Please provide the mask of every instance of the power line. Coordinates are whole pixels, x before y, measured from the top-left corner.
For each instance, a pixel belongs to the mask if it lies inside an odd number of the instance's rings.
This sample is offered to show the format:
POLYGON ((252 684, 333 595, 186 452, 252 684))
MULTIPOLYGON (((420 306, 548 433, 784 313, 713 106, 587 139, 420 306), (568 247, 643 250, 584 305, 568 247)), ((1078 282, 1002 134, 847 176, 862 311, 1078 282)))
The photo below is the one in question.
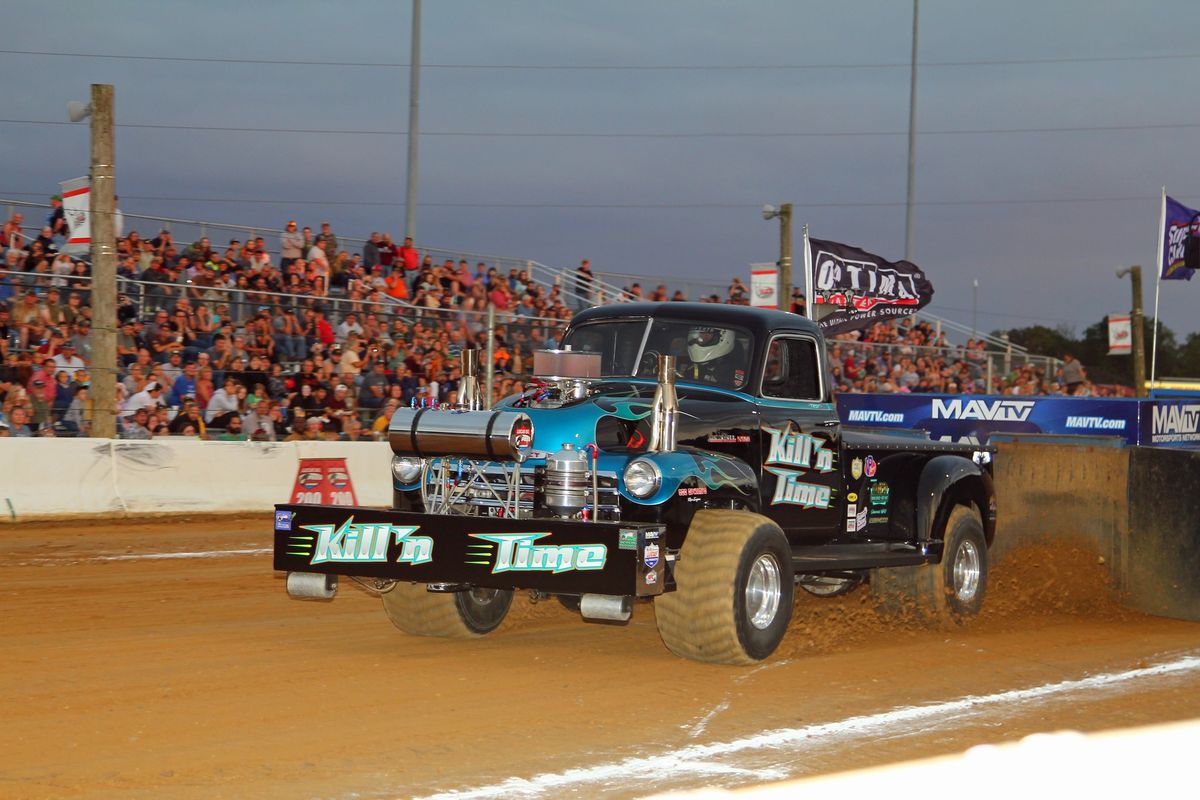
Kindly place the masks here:
MULTIPOLYGON (((906 136, 908 131, 850 130, 846 131, 701 132, 600 132, 572 131, 557 132, 527 131, 423 131, 422 137, 469 138, 589 138, 612 139, 716 139, 751 138, 758 139, 878 137, 906 136)), ((1193 129, 1200 128, 1200 123, 1151 123, 1143 124, 1042 127, 956 129, 918 130, 919 135, 992 135, 1049 133, 1114 132, 1193 129)), ((298 134, 408 136, 404 131, 358 129, 317 129, 215 126, 149 123, 117 123, 116 128, 136 129, 298 134)), ((3 124, 71 126, 78 123, 54 120, 0 119, 3 124)))
MULTIPOLYGON (((672 65, 596 64, 477 64, 461 63, 421 64, 422 69, 468 70, 561 71, 790 71, 853 69, 910 69, 911 62, 822 63, 804 64, 732 64, 724 65, 676 64, 672 65)), ((407 69, 410 64, 397 62, 367 62, 296 59, 263 59, 216 57, 162 56, 0 49, 0 54, 11 55, 68 58, 195 63, 407 69)), ((919 62, 918 68, 1025 65, 1037 65, 1171 61, 1200 59, 1200 53, 1153 54, 1152 55, 959 60, 919 62)))
MULTIPOLYGON (((493 209, 498 208, 533 209, 599 210, 608 209, 653 210, 761 210, 761 203, 575 203, 553 202, 430 202, 421 204, 428 207, 493 209)), ((167 202, 309 206, 400 207, 405 204, 396 201, 283 199, 226 197, 156 196, 121 194, 124 201, 167 202)), ((1055 204, 1088 204, 1122 202, 1142 202, 1159 199, 1157 195, 1129 195, 1125 196, 1040 198, 985 198, 981 199, 916 201, 916 205, 930 207, 1046 205, 1055 204)), ((848 201, 844 202, 792 203, 795 208, 880 208, 899 207, 906 204, 902 201, 848 201)), ((46 197, 46 192, 21 192, 9 191, 5 193, 17 197, 46 197)), ((1181 194, 1175 196, 1186 200, 1189 196, 1181 194)))

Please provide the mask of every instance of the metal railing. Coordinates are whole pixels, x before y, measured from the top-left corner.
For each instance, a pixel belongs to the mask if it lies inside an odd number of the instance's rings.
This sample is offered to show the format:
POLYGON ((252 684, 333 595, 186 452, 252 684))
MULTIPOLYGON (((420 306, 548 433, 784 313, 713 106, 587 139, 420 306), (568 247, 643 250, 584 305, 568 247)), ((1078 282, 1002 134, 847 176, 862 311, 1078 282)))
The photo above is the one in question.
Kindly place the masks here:
POLYGON ((1063 361, 1052 357, 1035 355, 1010 349, 976 349, 954 346, 939 346, 830 340, 827 345, 831 369, 836 385, 843 391, 862 392, 919 391, 904 381, 904 375, 914 373, 934 384, 927 390, 939 392, 999 393, 1011 389, 1017 379, 1035 394, 1047 394, 1053 392, 1063 361), (858 371, 856 378, 847 375, 847 357, 858 371), (886 388, 888 381, 894 385, 894 389, 886 388))

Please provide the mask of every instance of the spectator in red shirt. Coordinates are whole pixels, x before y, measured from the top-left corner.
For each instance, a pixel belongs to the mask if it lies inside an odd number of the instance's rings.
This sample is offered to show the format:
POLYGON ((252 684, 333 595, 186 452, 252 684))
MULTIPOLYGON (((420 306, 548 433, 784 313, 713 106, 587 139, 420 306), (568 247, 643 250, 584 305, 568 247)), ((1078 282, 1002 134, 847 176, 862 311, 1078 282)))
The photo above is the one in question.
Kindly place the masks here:
POLYGON ((414 246, 412 237, 406 237, 402 246, 397 249, 396 254, 398 261, 398 265, 403 267, 406 272, 413 272, 420 268, 420 254, 414 246))

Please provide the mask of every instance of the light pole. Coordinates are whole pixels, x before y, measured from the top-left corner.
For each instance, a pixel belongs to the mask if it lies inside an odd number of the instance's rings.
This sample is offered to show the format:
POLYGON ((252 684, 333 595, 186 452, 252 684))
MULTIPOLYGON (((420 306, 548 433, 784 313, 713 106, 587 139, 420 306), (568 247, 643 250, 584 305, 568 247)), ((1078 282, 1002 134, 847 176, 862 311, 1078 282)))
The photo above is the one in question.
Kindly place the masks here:
POLYGON ((420 34, 421 0, 412 0, 412 15, 408 141, 406 184, 406 220, 405 237, 416 237, 417 164, 419 125, 420 45, 420 34))
POLYGON ((1131 317, 1133 358, 1133 378, 1135 385, 1135 393, 1137 397, 1146 397, 1146 391, 1142 292, 1141 267, 1136 265, 1126 268, 1116 270, 1117 278, 1122 278, 1126 275, 1131 276, 1132 302, 1131 317))
POLYGON ((972 305, 972 339, 977 338, 977 292, 979 285, 978 279, 974 279, 973 282, 972 305))
POLYGON ((905 238, 905 260, 913 261, 913 210, 915 187, 916 145, 917 72, 919 17, 919 0, 913 0, 912 54, 911 58, 908 148, 905 238))
POLYGON ((89 367, 94 376, 91 384, 93 405, 92 437, 116 438, 116 328, 115 181, 115 152, 113 128, 114 88, 107 84, 91 84, 91 105, 85 106, 77 102, 68 103, 68 118, 74 123, 90 116, 90 179, 89 212, 92 270, 91 296, 92 320, 92 359, 89 367))
POLYGON ((791 311, 792 276, 791 272, 792 262, 792 234, 791 230, 792 212, 792 204, 786 202, 777 208, 772 205, 764 205, 762 212, 764 220, 768 220, 778 217, 780 221, 780 250, 778 284, 777 292, 779 296, 778 307, 783 310, 791 311))

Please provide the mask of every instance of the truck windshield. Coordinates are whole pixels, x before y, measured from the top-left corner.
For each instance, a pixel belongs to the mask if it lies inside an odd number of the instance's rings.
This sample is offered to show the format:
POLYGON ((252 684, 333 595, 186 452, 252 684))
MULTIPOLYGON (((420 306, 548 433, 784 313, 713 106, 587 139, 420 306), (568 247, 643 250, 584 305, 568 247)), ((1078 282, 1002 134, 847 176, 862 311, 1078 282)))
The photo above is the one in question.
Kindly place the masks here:
POLYGON ((742 389, 747 382, 751 352, 749 333, 739 328, 676 320, 615 320, 582 324, 573 328, 564 336, 562 346, 577 351, 601 353, 601 374, 606 377, 623 377, 656 378, 658 355, 675 355, 678 380, 718 386, 729 389, 742 389))

